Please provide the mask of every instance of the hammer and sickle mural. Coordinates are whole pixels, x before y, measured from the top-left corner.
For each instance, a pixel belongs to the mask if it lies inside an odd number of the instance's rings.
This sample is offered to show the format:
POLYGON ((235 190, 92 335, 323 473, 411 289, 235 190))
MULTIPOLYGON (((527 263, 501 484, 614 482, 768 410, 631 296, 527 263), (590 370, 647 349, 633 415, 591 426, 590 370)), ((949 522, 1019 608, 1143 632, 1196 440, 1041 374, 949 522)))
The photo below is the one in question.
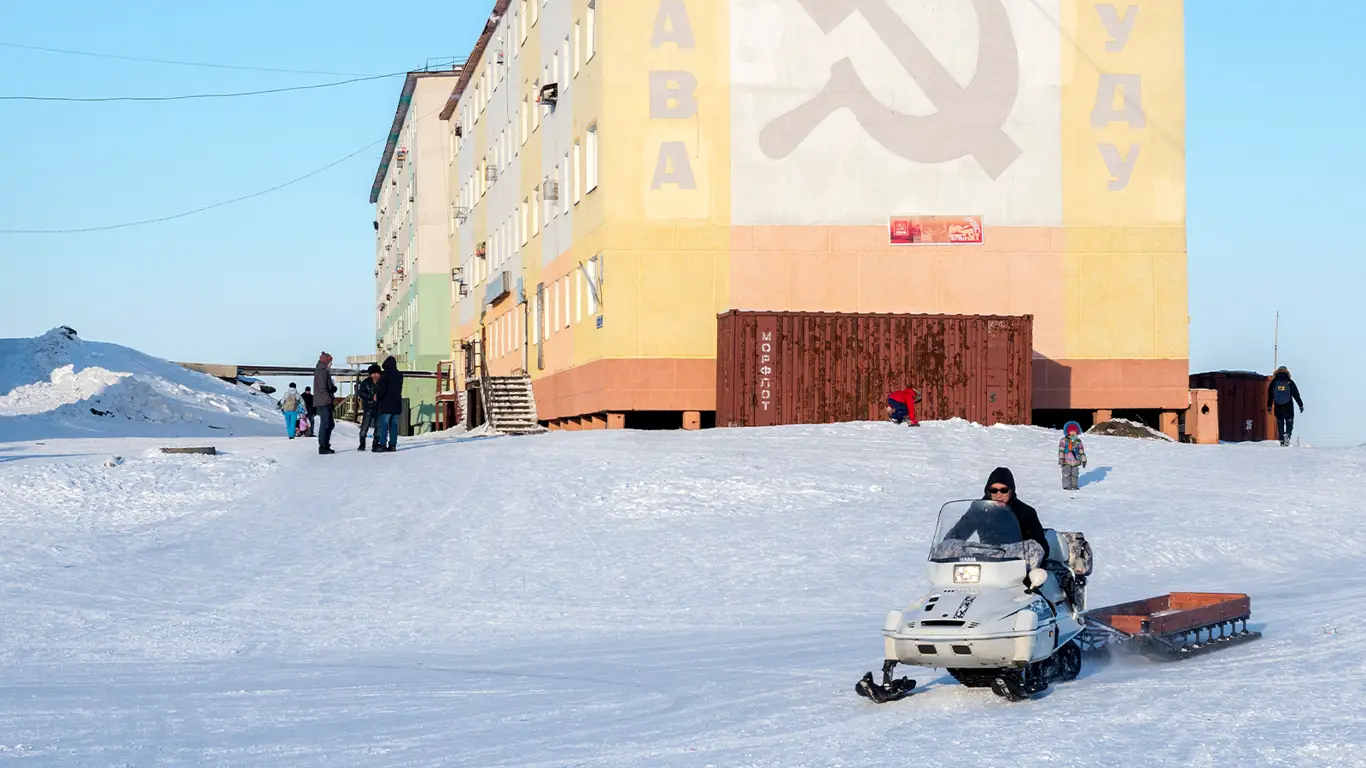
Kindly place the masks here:
POLYGON ((867 88, 847 57, 831 66, 830 80, 815 97, 767 123, 758 136, 761 151, 771 159, 783 159, 796 150, 823 121, 840 109, 848 109, 869 136, 887 150, 914 163, 941 163, 971 155, 993 181, 1000 177, 1021 154, 1021 150, 1002 129, 1015 104, 1020 87, 1019 58, 1016 42, 1002 0, 971 0, 980 24, 976 71, 967 87, 961 86, 885 0, 797 0, 827 36, 856 11, 861 14, 938 109, 930 115, 908 115, 884 106, 867 88))

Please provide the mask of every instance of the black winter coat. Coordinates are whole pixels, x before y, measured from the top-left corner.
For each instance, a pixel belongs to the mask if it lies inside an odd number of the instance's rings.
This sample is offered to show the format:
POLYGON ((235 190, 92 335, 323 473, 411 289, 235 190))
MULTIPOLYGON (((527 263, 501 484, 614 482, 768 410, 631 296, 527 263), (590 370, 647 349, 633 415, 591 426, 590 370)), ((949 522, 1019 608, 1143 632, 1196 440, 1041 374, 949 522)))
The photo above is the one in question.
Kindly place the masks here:
POLYGON ((1274 410, 1275 414, 1282 418, 1293 418, 1295 405, 1299 405, 1300 411, 1304 410, 1303 400, 1296 384, 1287 373, 1277 373, 1268 386, 1267 405, 1268 410, 1274 410), (1292 400, 1282 404, 1275 403, 1275 395, 1277 384, 1282 382, 1288 384, 1288 389, 1292 400))
POLYGON ((376 393, 377 383, 372 381, 368 375, 361 382, 357 388, 357 396, 362 405, 364 412, 372 414, 376 413, 378 408, 378 404, 376 400, 376 393))
POLYGON ((377 410, 379 414, 400 414, 402 410, 402 373, 398 370, 395 358, 389 357, 383 362, 380 378, 376 388, 377 402, 377 410))
POLYGON ((984 492, 984 499, 991 499, 990 493, 985 490, 994 484, 1000 484, 1013 489, 1007 505, 1015 515, 1024 539, 1036 541, 1043 548, 1045 559, 1050 551, 1042 524, 1035 509, 1019 499, 1015 489, 1013 474, 1007 468, 997 468, 990 476, 984 492))

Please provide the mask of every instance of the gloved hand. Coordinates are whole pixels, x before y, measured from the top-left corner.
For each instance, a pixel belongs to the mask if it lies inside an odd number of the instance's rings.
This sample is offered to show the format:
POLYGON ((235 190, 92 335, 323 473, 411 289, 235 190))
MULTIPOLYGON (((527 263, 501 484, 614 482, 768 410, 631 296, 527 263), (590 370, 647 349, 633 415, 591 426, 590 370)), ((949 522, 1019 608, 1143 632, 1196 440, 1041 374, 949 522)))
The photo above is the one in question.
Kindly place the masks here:
POLYGON ((1082 462, 1082 467, 1085 468, 1087 467, 1087 462, 1085 461, 1082 462))
POLYGON ((1302 404, 1299 409, 1301 414, 1305 413, 1304 412, 1304 407, 1302 404))

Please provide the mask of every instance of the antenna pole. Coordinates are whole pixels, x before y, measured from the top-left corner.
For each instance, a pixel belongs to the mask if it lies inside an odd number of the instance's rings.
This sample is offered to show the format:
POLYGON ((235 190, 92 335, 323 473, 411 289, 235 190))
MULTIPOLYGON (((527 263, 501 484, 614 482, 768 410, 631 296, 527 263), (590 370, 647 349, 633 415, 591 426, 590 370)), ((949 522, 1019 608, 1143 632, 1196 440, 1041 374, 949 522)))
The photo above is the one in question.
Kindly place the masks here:
POLYGON ((1273 352, 1273 372, 1278 366, 1279 329, 1279 310, 1276 313, 1276 321, 1275 338, 1273 352))

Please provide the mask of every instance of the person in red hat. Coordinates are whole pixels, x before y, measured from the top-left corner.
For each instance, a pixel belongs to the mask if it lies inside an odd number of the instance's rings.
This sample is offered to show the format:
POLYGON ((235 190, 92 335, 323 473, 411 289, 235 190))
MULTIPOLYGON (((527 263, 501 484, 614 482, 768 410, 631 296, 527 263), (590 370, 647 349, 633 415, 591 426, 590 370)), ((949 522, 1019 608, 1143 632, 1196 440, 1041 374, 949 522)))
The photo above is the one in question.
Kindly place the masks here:
POLYGON ((915 404, 921 401, 921 395, 913 388, 908 388, 890 393, 887 400, 889 417, 894 423, 900 424, 905 423, 911 426, 919 426, 915 411, 915 404))

